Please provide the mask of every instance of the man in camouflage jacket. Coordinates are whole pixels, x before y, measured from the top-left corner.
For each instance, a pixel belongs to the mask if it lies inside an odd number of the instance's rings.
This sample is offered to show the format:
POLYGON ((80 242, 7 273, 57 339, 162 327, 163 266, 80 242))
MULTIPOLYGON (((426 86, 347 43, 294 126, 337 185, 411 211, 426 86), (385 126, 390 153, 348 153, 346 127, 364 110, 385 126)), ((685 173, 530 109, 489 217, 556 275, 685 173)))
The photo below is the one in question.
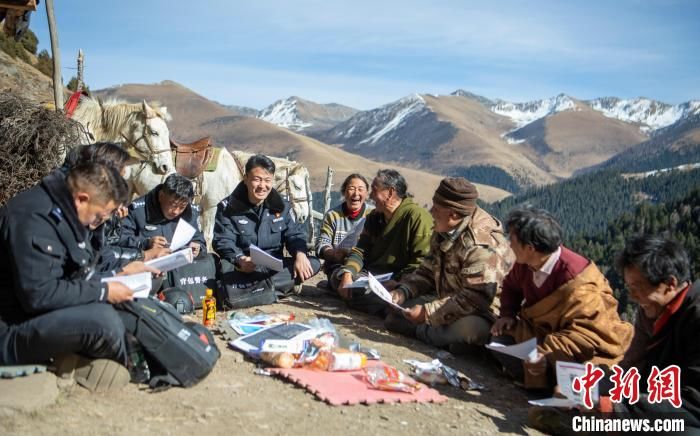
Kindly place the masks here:
POLYGON ((463 178, 446 178, 441 183, 435 193, 431 210, 435 223, 435 228, 430 241, 430 254, 426 256, 416 271, 402 278, 400 284, 392 292, 393 300, 408 309, 402 314, 390 314, 386 319, 386 327, 390 330, 416 337, 425 342, 437 346, 450 346, 454 344, 482 344, 488 341, 490 328, 496 317, 494 304, 495 298, 500 292, 502 282, 515 259, 500 222, 475 204, 478 194, 475 186, 463 178))

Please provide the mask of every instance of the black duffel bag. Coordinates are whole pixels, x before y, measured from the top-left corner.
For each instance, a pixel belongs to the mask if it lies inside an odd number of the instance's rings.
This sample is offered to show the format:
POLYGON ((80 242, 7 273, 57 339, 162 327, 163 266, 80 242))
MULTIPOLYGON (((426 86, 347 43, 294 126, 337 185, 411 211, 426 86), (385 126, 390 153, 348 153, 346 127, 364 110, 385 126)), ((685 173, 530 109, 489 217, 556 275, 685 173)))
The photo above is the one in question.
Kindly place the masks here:
POLYGON ((195 309, 201 309, 203 300, 207 289, 211 289, 216 293, 218 287, 216 277, 217 274, 215 261, 211 253, 196 259, 192 263, 168 272, 163 288, 167 288, 176 287, 190 293, 193 297, 195 309))
POLYGON ((274 304, 277 300, 274 283, 271 278, 268 278, 243 287, 239 284, 222 284, 218 298, 226 308, 233 309, 239 309, 263 305, 274 304))

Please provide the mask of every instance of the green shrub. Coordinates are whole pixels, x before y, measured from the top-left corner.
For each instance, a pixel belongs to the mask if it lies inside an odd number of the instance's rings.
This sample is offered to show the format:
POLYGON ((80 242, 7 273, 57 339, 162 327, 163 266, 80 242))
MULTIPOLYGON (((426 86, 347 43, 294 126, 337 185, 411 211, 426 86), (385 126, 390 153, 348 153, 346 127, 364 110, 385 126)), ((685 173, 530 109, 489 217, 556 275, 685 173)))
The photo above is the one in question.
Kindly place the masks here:
POLYGON ((42 50, 37 57, 37 63, 36 68, 44 74, 49 77, 53 77, 53 64, 52 59, 47 50, 42 50))
POLYGON ((37 51, 38 43, 39 42, 37 36, 30 30, 32 29, 27 29, 27 30, 22 37, 19 42, 24 48, 28 52, 36 55, 37 51))

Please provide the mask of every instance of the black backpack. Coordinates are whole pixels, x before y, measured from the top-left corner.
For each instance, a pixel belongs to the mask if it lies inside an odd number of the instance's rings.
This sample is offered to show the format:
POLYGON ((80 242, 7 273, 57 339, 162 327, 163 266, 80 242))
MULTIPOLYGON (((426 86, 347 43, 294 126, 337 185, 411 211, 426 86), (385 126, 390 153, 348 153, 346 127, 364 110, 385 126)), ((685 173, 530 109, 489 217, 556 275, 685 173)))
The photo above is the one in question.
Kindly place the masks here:
POLYGON ((170 305, 153 298, 142 298, 120 304, 116 306, 126 328, 138 341, 142 347, 151 373, 149 385, 152 388, 175 386, 187 387, 195 385, 209 374, 220 356, 220 352, 215 344, 214 338, 207 328, 197 323, 184 321, 180 314, 170 305))

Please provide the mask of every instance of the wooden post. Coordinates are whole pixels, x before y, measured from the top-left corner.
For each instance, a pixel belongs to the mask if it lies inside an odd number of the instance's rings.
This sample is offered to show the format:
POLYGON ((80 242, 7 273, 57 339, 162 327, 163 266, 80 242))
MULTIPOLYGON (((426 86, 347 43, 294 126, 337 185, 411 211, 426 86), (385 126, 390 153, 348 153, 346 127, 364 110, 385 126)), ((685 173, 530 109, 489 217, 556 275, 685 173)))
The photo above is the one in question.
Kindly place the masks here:
POLYGON ((61 76, 60 55, 57 31, 54 12, 54 4, 53 0, 45 0, 51 44, 53 63, 53 79, 55 108, 57 112, 63 110, 63 89, 61 76))
POLYGON ((83 88, 84 82, 84 75, 83 77, 84 69, 84 54, 82 49, 79 49, 77 61, 77 86, 76 88, 77 92, 81 92, 83 88))
POLYGON ((310 242, 311 247, 309 248, 313 249, 315 242, 316 235, 315 234, 315 226, 314 217, 313 202, 313 198, 310 186, 310 176, 305 179, 305 188, 308 201, 309 213, 307 224, 309 227, 309 240, 306 242, 310 242))
POLYGON ((324 206, 323 213, 327 212, 331 206, 331 193, 333 173, 333 169, 329 166, 327 169, 327 173, 326 184, 324 190, 324 206))

